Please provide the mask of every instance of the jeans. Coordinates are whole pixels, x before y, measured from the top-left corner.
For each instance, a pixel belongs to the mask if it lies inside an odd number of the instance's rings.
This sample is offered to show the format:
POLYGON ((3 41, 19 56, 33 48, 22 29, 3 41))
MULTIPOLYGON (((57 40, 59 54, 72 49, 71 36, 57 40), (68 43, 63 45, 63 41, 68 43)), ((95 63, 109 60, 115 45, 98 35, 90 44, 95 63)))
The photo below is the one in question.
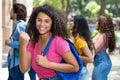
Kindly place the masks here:
POLYGON ((24 74, 20 71, 19 66, 16 66, 14 67, 10 69, 9 68, 9 73, 8 80, 24 80, 24 74))
POLYGON ((107 80, 108 79, 108 75, 111 69, 112 65, 111 61, 106 51, 103 51, 99 52, 95 55, 94 60, 94 67, 92 76, 92 80, 107 80))
POLYGON ((32 66, 28 72, 30 79, 31 80, 36 80, 36 73, 33 69, 32 66))
POLYGON ((56 76, 55 76, 47 78, 39 79, 40 80, 62 80, 58 75, 56 76))
POLYGON ((78 80, 89 80, 89 74, 87 69, 84 65, 83 67, 80 74, 78 78, 78 80))

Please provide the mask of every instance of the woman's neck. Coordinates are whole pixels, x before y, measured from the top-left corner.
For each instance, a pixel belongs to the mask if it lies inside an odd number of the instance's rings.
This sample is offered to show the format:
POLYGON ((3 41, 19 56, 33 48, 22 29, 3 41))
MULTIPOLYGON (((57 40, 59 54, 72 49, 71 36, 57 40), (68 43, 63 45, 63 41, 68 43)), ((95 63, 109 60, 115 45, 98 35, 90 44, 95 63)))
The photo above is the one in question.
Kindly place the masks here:
POLYGON ((40 44, 42 41, 43 43, 49 40, 49 39, 51 35, 51 33, 49 33, 45 34, 43 36, 43 34, 39 36, 39 40, 40 44))
POLYGON ((51 36, 51 32, 50 34, 40 35, 39 38, 39 42, 40 52, 42 53, 44 50, 51 36))

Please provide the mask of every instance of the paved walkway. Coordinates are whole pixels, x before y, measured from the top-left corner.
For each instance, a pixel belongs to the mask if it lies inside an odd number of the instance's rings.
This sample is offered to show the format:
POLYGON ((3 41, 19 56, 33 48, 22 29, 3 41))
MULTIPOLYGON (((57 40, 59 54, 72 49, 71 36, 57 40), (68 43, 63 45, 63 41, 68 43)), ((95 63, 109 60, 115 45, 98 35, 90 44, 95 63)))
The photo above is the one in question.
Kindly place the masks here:
MULTIPOLYGON (((120 54, 117 50, 116 53, 116 54, 111 56, 113 66, 111 71, 109 75, 109 79, 107 80, 120 80, 120 54)), ((8 71, 6 65, 7 67, 6 62, 6 55, 3 55, 3 67, 0 71, 0 80, 7 80, 8 75, 8 71)), ((93 68, 93 65, 92 64, 88 64, 88 68, 90 75, 90 79, 88 80, 91 80, 91 76, 93 68)), ((25 80, 30 80, 29 75, 28 77, 28 73, 25 73, 25 80)), ((38 78, 36 79, 38 80, 38 78)), ((103 80, 104 80, 104 79, 103 78, 103 80)))
MULTIPOLYGON (((8 71, 7 64, 6 59, 7 61, 7 54, 4 54, 2 57, 3 61, 2 62, 2 67, 3 67, 0 71, 0 80, 7 80, 8 76, 8 71)), ((30 80, 28 73, 26 71, 25 76, 25 80, 30 80)), ((37 80, 38 80, 38 78, 36 74, 37 80)), ((17 79, 16 78, 16 80, 17 80, 17 79)))

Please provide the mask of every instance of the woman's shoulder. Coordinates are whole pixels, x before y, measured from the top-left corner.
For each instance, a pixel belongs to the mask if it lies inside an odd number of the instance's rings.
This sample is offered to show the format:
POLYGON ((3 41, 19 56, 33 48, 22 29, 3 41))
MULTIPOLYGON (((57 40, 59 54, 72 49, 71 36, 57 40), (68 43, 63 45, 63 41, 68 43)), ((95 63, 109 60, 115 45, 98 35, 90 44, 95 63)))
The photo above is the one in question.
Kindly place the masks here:
POLYGON ((17 27, 18 25, 20 28, 24 27, 22 28, 26 28, 27 24, 25 21, 21 20, 20 19, 17 23, 17 27))
POLYGON ((65 39, 60 36, 56 35, 54 39, 55 43, 58 45, 67 45, 68 43, 65 39))
POLYGON ((60 41, 65 41, 65 39, 60 36, 56 35, 55 36, 55 40, 59 42, 60 41))
POLYGON ((85 42, 86 43, 85 39, 82 37, 78 36, 74 39, 76 39, 76 42, 81 42, 79 43, 85 42))
POLYGON ((55 36, 54 41, 54 43, 56 51, 57 52, 61 55, 67 51, 69 51, 70 50, 69 43, 63 38, 59 36, 55 36))

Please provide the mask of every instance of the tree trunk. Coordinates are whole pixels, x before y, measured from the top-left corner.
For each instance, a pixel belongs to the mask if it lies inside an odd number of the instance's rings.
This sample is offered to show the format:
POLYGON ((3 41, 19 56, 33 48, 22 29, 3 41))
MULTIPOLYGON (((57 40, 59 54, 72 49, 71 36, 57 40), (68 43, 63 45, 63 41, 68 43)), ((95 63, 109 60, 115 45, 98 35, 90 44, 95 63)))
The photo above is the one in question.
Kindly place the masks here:
POLYGON ((65 5, 65 1, 63 0, 61 0, 62 8, 62 10, 63 8, 65 12, 66 10, 67 16, 69 14, 70 10, 70 0, 67 0, 66 3, 66 7, 65 5))
POLYGON ((61 0, 62 8, 63 10, 65 7, 65 5, 64 0, 61 0))
POLYGON ((100 0, 101 2, 101 6, 99 15, 101 15, 105 13, 104 11, 106 7, 106 0, 100 0))
POLYGON ((66 9, 67 14, 69 14, 70 10, 70 0, 67 0, 67 4, 66 9))
POLYGON ((115 2, 116 12, 116 17, 119 17, 119 9, 118 4, 119 3, 115 2))
POLYGON ((85 4, 80 6, 82 6, 81 10, 80 8, 79 10, 81 11, 81 15, 84 15, 84 12, 85 8, 89 2, 89 0, 85 0, 85 4))

